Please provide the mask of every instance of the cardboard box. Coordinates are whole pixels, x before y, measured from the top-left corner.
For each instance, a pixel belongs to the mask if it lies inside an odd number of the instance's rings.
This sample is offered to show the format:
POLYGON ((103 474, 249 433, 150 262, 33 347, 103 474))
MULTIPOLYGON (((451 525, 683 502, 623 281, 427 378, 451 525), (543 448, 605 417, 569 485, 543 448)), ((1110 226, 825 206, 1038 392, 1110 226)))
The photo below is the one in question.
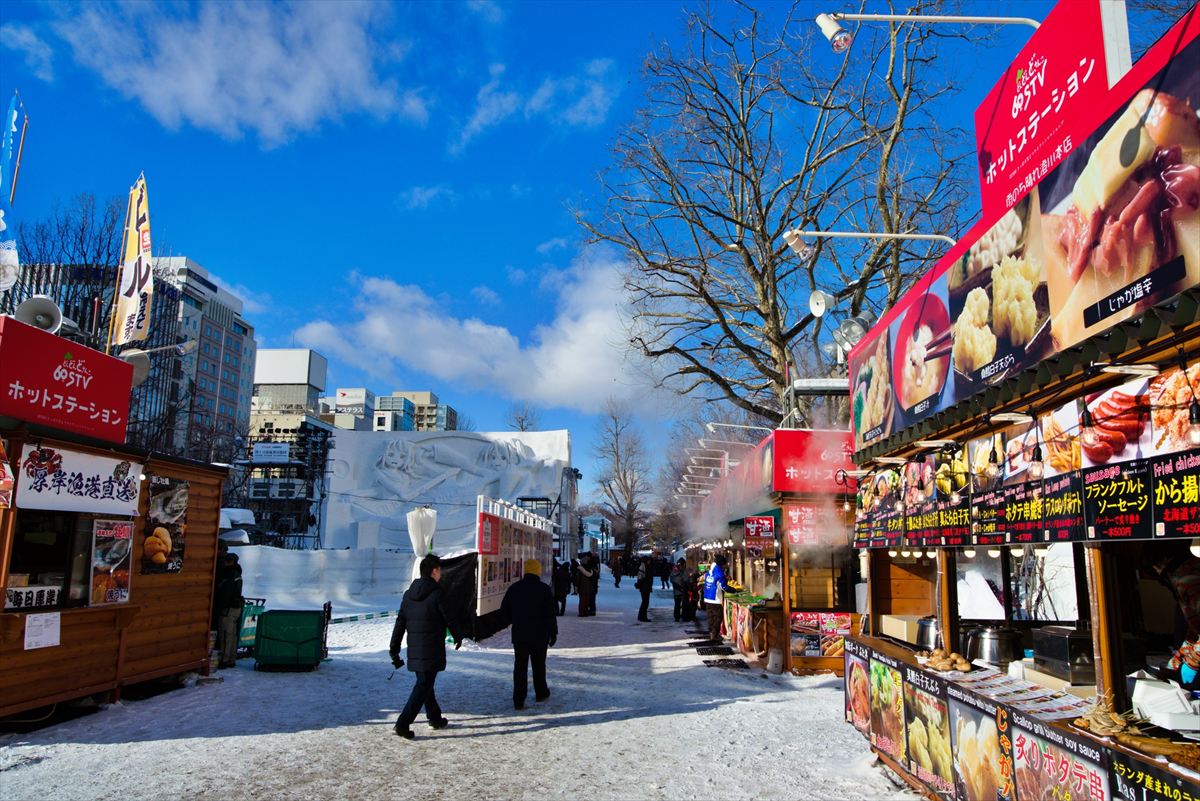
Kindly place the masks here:
POLYGON ((880 633, 900 640, 915 645, 918 637, 918 622, 922 616, 916 615, 880 615, 880 633))
POLYGON ((1194 714, 1187 692, 1172 683, 1138 676, 1133 691, 1131 701, 1134 712, 1143 717, 1153 720, 1155 715, 1172 714, 1194 714))

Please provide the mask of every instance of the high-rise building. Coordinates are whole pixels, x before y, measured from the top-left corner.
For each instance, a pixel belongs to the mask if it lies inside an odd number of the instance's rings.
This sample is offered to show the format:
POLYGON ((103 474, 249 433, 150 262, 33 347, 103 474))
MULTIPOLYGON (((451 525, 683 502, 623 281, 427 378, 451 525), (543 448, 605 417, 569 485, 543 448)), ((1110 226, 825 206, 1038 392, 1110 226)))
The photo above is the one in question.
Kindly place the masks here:
POLYGON ((327 361, 320 353, 306 349, 261 349, 255 366, 249 430, 250 468, 243 505, 252 510, 267 543, 293 547, 320 547, 320 527, 321 501, 324 496, 326 463, 335 425, 322 419, 321 394, 325 388, 327 361))
POLYGON ((180 359, 180 404, 187 413, 180 415, 174 436, 177 451, 200 459, 230 462, 243 451, 250 420, 256 353, 253 327, 243 316, 243 301, 215 282, 204 268, 189 258, 181 256, 155 259, 156 270, 168 275, 180 292, 178 332, 198 345, 180 359))
POLYGON ((458 422, 458 413, 454 408, 446 404, 441 404, 434 393, 426 391, 394 391, 390 396, 379 396, 376 400, 376 411, 403 411, 405 407, 404 400, 413 406, 413 431, 436 431, 457 430, 458 422))

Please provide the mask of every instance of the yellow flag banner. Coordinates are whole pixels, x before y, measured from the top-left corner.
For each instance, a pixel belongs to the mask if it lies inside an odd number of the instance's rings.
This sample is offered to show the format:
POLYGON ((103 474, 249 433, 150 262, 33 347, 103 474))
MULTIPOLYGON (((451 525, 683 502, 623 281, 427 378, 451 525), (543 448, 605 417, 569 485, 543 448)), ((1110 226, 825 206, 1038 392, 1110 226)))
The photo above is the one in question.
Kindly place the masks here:
POLYGON ((145 178, 140 176, 130 193, 127 221, 123 239, 113 342, 118 345, 146 339, 150 323, 150 312, 153 289, 153 280, 148 202, 145 178))

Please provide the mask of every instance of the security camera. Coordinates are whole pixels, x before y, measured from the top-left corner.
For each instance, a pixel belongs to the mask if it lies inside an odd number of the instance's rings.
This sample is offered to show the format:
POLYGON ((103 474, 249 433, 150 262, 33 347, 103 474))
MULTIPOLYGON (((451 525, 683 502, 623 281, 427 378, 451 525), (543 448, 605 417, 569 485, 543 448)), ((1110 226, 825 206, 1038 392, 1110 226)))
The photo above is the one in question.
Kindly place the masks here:
POLYGON ((853 41, 851 33, 843 28, 837 20, 836 15, 826 14, 821 14, 816 17, 816 21, 823 34, 829 41, 834 52, 840 54, 849 49, 853 41))

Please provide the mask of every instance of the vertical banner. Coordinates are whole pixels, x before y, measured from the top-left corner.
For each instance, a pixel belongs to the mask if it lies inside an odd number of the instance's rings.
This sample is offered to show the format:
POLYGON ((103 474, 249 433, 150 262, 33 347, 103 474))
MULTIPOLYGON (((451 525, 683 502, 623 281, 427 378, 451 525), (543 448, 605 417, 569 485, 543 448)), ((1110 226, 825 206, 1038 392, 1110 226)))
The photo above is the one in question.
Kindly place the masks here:
POLYGON ((11 212, 11 208, 27 123, 27 117, 22 102, 15 92, 3 121, 3 129, 0 133, 0 294, 15 285, 19 272, 19 261, 15 238, 16 228, 11 212))
POLYGON ((153 291, 153 277, 147 188, 144 176, 140 176, 130 193, 126 225, 122 245, 113 342, 118 345, 146 340, 150 323, 150 307, 153 291))
POLYGON ((845 642, 845 685, 846 719, 860 732, 869 738, 871 718, 870 686, 868 678, 870 648, 863 644, 848 638, 845 642))
POLYGON ((130 587, 130 570, 133 522, 128 520, 96 519, 93 523, 93 548, 91 594, 91 604, 128 603, 130 587))
POLYGON ((183 570, 187 513, 189 497, 189 482, 164 476, 150 476, 149 512, 145 528, 145 537, 142 547, 141 574, 177 573, 183 570))

